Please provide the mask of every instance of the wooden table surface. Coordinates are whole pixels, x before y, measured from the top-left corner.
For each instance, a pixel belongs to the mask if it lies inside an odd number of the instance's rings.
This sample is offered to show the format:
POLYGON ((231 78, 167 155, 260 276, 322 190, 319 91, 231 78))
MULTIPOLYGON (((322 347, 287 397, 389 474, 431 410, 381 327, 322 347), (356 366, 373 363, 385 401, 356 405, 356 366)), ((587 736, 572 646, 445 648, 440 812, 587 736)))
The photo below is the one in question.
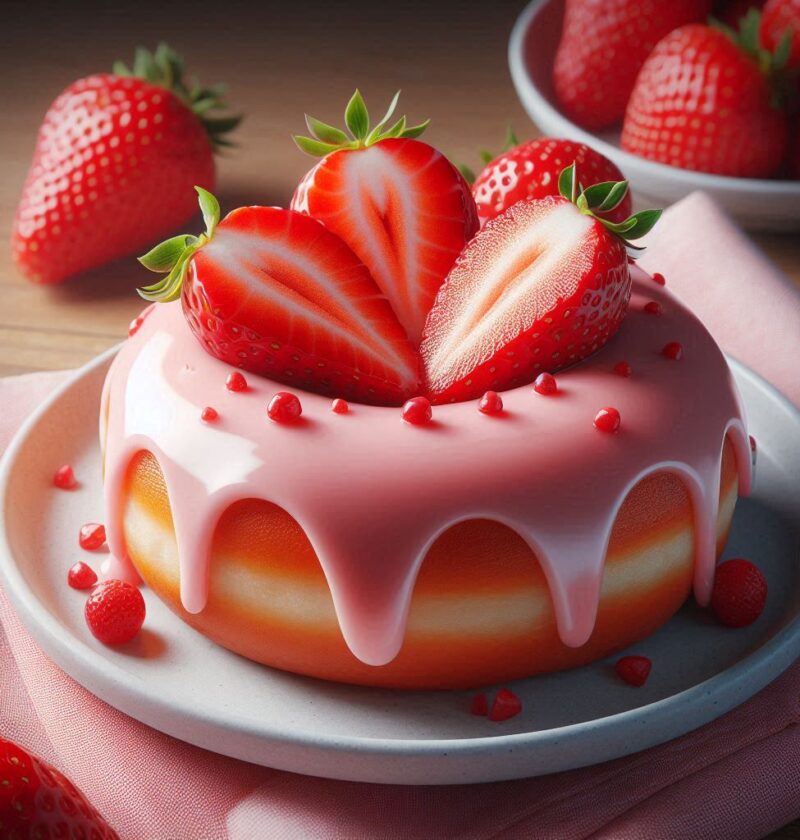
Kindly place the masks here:
MULTIPOLYGON (((512 124, 522 138, 536 134, 515 96, 506 66, 506 45, 511 26, 523 3, 448 2, 338 3, 252 4, 243 0, 209 3, 172 2, 155 7, 129 2, 82 4, 80 15, 71 3, 2 3, 3 23, 0 27, 0 67, 4 72, 4 119, 0 121, 0 228, 6 232, 0 252, 0 375, 78 366, 125 336, 128 323, 143 306, 133 289, 149 279, 132 257, 51 288, 33 286, 16 273, 5 243, 40 121, 50 101, 71 81, 92 72, 109 70, 115 58, 129 59, 137 43, 152 47, 162 38, 185 55, 189 68, 205 82, 227 81, 231 103, 247 117, 235 136, 239 146, 219 160, 218 192, 224 212, 245 203, 285 205, 311 161, 293 145, 289 134, 303 130, 304 111, 338 125, 346 99, 358 85, 375 112, 382 111, 395 89, 403 88, 400 107, 415 123, 429 116, 434 120, 425 138, 456 160, 478 165, 477 148, 501 145, 506 125, 512 124)), ((800 237, 762 234, 754 237, 774 261, 800 285, 800 237)), ((793 824, 773 836, 800 839, 800 826, 793 824)))

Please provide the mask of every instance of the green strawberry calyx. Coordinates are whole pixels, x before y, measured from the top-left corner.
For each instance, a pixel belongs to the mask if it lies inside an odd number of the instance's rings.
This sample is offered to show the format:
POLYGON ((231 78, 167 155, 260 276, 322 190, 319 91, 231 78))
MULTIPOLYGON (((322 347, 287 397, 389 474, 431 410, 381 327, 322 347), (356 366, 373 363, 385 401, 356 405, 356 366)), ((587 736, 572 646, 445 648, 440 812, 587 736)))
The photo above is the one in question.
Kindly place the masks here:
POLYGON ((226 89, 223 84, 204 88, 194 79, 189 86, 184 80, 184 63, 182 57, 163 42, 152 52, 140 46, 136 50, 133 64, 131 68, 119 60, 113 64, 113 73, 118 76, 138 78, 168 90, 174 94, 198 119, 206 131, 213 150, 234 145, 225 136, 239 125, 242 119, 241 115, 229 116, 218 116, 213 112, 228 109, 224 97, 226 89))
POLYGON ((206 229, 200 236, 188 235, 179 235, 166 240, 138 259, 141 264, 150 271, 166 275, 156 283, 138 289, 138 294, 146 300, 161 303, 173 301, 180 297, 191 256, 212 239, 217 225, 220 219, 220 207, 216 198, 209 192, 201 187, 195 186, 206 229))
POLYGON ((429 125, 430 119, 414 126, 407 126, 407 120, 404 115, 389 126, 389 122, 395 111, 401 91, 396 92, 384 116, 374 127, 370 127, 370 122, 366 104, 360 92, 357 88, 345 109, 344 118, 347 132, 305 114, 305 121, 311 136, 294 135, 293 140, 303 152, 316 157, 323 157, 333 152, 341 150, 365 148, 387 138, 418 138, 429 125))
POLYGON ((576 205, 580 212, 594 219, 610 232, 622 240, 629 252, 642 252, 643 248, 632 245, 631 240, 641 238, 651 230, 660 218, 662 209, 650 209, 637 212, 621 222, 613 222, 597 214, 612 211, 621 203, 629 190, 628 180, 600 182, 585 188, 577 182, 575 162, 561 171, 558 182, 560 195, 576 205))

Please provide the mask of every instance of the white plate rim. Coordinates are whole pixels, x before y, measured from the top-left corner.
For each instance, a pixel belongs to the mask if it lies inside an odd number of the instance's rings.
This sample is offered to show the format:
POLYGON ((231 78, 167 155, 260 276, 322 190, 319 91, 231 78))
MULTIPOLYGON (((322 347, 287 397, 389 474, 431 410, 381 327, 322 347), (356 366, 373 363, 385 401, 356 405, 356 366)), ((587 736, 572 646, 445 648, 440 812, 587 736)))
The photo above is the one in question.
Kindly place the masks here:
MULTIPOLYGON (((627 711, 555 728, 529 732, 454 739, 394 739, 367 737, 307 736, 302 733, 282 731, 265 720, 259 727, 234 714, 224 724, 201 707, 180 711, 180 721, 206 729, 220 730, 273 743, 322 751, 347 751, 353 754, 423 758, 454 756, 468 757, 485 753, 509 752, 584 739, 588 734, 600 739, 620 727, 638 727, 654 717, 672 719, 672 735, 658 737, 628 752, 638 751, 698 728, 753 696, 783 672, 800 655, 800 613, 771 638, 730 667, 678 693, 627 711), (683 729, 680 720, 690 713, 698 714, 695 725, 683 729)), ((175 717, 176 707, 150 694, 119 666, 99 658, 86 643, 75 646, 26 582, 13 560, 4 518, 10 472, 31 431, 56 402, 82 378, 109 364, 119 347, 113 347, 76 371, 31 414, 18 430, 0 462, 0 577, 5 591, 24 626, 51 659, 92 693, 130 716, 165 733, 208 749, 201 739, 185 735, 183 726, 153 724, 151 720, 175 717)), ((800 411, 769 382, 729 356, 730 367, 769 395, 800 429, 800 411)), ((253 761, 235 749, 227 755, 253 761)))

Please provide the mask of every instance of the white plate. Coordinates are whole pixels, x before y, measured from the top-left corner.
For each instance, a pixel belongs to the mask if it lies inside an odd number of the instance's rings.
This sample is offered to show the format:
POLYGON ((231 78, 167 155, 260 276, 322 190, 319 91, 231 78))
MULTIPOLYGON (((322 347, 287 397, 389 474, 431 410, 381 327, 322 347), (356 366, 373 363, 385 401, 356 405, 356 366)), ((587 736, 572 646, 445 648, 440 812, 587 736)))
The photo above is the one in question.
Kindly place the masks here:
POLYGON ((619 130, 595 135, 581 128, 562 115, 555 104, 552 82, 552 66, 560 36, 565 0, 532 0, 521 13, 512 31, 509 46, 509 62, 512 79, 521 102, 531 119, 545 135, 570 138, 587 144, 615 162, 631 183, 637 208, 648 206, 665 207, 696 190, 706 191, 741 224, 752 229, 800 230, 800 181, 737 178, 696 172, 654 162, 621 150, 619 146, 619 130))
POLYGON ((79 372, 29 419, 12 443, 0 469, 0 569, 3 583, 25 625, 52 659, 95 694, 130 715, 165 732, 208 749, 269 766, 315 775, 354 780, 429 784, 489 781, 560 771, 629 754, 687 732, 741 703, 778 675, 800 652, 797 552, 800 509, 796 478, 800 473, 800 415, 766 383, 737 364, 734 368, 759 445, 756 494, 738 507, 728 554, 754 558, 769 578, 770 594, 766 611, 754 626, 736 632, 716 625, 691 603, 663 629, 634 648, 653 659, 654 670, 645 688, 633 689, 614 678, 611 661, 513 684, 525 703, 523 714, 500 725, 468 714, 469 692, 402 692, 337 685, 268 669, 230 653, 191 630, 145 589, 148 617, 141 636, 121 651, 108 648, 93 640, 81 616, 85 596, 66 586, 66 569, 78 559, 99 560, 76 547, 79 524, 100 518, 102 510, 97 418, 100 388, 112 354, 104 355, 79 372), (59 491, 50 485, 53 471, 64 462, 72 463, 83 484, 74 492, 59 491))

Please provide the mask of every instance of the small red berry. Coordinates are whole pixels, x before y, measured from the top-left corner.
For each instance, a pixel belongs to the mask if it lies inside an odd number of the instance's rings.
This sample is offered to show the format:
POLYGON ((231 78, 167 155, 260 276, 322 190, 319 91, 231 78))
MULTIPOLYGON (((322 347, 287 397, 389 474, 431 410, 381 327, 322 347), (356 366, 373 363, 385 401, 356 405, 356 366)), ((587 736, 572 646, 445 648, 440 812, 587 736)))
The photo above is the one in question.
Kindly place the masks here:
POLYGON ((658 315, 663 314, 663 308, 661 304, 657 301, 650 301, 643 306, 643 311, 649 314, 658 315))
POLYGON ((649 658, 642 656, 625 656, 618 660, 615 666, 616 673, 624 682, 637 687, 643 686, 649 677, 652 667, 652 663, 649 658))
POLYGON ((488 714, 488 718, 493 721, 503 721, 513 717, 522 711, 522 704, 520 698, 508 688, 501 688, 498 692, 493 702, 490 710, 488 714))
POLYGON ((652 280, 659 285, 665 286, 666 282, 663 274, 656 272, 652 274, 652 280))
POLYGON ((745 627, 756 621, 763 611, 766 601, 768 589, 766 580, 760 569, 751 562, 744 559, 732 559, 717 566, 710 603, 711 611, 720 623, 729 627, 745 627))
POLYGON ((630 377, 632 373, 632 369, 630 364, 626 361, 620 361, 614 365, 613 371, 620 376, 625 377, 630 377))
POLYGON ((218 419, 218 414, 217 410, 210 406, 208 406, 202 409, 201 416, 201 420, 205 422, 213 422, 218 419))
POLYGON ((340 398, 332 400, 331 409, 335 414, 347 414, 349 411, 349 405, 347 401, 340 398))
POLYGON ((78 483, 75 477, 73 469, 68 463, 58 469, 53 476, 53 483, 58 489, 69 490, 74 489, 78 483))
POLYGON ((145 319, 141 316, 138 316, 130 322, 128 329, 128 333, 129 337, 134 336, 138 331, 145 319))
POLYGON ((488 701, 485 692, 479 692, 473 696, 471 703, 470 710, 471 714, 478 716, 487 716, 488 712, 488 701))
POLYGON ((267 413, 269 418, 275 422, 286 423, 295 421, 302 415, 302 407, 299 398, 293 393, 281 391, 275 394, 268 405, 267 413))
POLYGON ((146 609, 144 599, 140 591, 130 583, 118 580, 108 580, 98 585, 87 600, 84 611, 87 624, 93 635, 104 644, 115 645, 130 641, 140 630, 144 621, 146 609))
POLYGON ((552 374, 545 372, 539 375, 536 379, 533 386, 536 393, 543 395, 552 395, 557 393, 558 389, 557 383, 555 378, 552 374))
POLYGON ((494 391, 487 391, 481 398, 478 405, 478 410, 482 413, 488 415, 497 415, 503 412, 503 401, 500 395, 494 391))
POLYGON ((88 523, 81 526, 79 534, 79 546, 85 550, 93 551, 99 549, 106 542, 106 535, 104 525, 97 523, 88 523))
POLYGON ((246 379, 239 371, 232 371, 226 379, 226 386, 229 391, 240 392, 247 390, 248 386, 246 379))
POLYGON ((599 411, 594 419, 594 426, 601 431, 609 433, 615 433, 619 429, 621 420, 619 412, 616 408, 610 407, 605 407, 599 411))
POLYGON ((89 565, 81 561, 70 567, 67 578, 69 586, 75 589, 82 590, 92 587, 97 581, 97 575, 89 565))
POLYGON ((421 396, 412 398, 406 401, 402 409, 402 417, 405 422, 414 425, 424 425, 431 421, 432 417, 432 409, 431 404, 427 398, 421 396))
POLYGON ((666 357, 672 360, 680 360, 683 355, 683 346, 678 342, 668 342, 662 349, 662 354, 666 357))

